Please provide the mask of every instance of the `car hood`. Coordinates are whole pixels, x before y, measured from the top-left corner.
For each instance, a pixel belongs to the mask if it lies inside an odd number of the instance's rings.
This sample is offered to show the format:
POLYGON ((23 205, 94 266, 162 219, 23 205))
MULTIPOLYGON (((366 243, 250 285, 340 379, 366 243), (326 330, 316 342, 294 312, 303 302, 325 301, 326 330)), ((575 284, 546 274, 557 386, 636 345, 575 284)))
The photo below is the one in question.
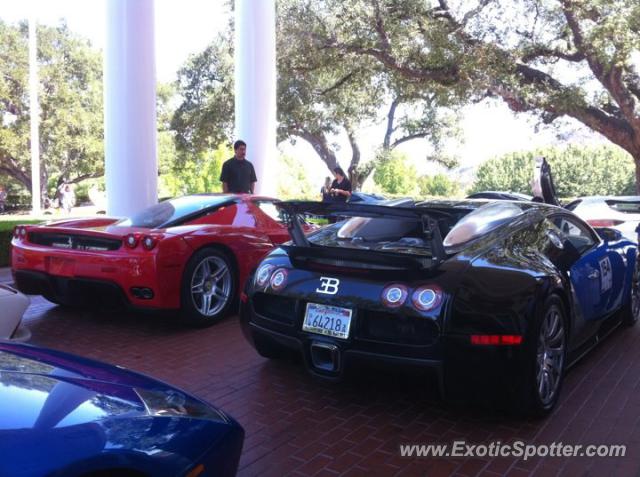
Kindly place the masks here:
POLYGON ((27 429, 42 430, 101 421, 116 416, 134 417, 147 415, 144 406, 133 389, 108 383, 58 378, 45 375, 14 372, 0 372, 0 379, 0 416, 0 430, 22 430, 27 429))
POLYGON ((91 370, 88 360, 74 364, 60 356, 53 355, 47 356, 47 351, 26 347, 17 347, 2 343, 0 349, 0 429, 41 429, 99 421, 114 416, 142 416, 147 415, 146 409, 135 389, 149 384, 144 376, 119 377, 109 372, 108 366, 104 364, 102 369, 91 370))
POLYGON ((203 403, 192 396, 154 379, 122 368, 56 351, 22 344, 0 341, 0 456, 0 475, 22 476, 35 475, 86 475, 94 470, 110 467, 136 468, 145 475, 164 476, 182 475, 210 449, 219 447, 220 455, 239 455, 243 434, 242 428, 234 421, 215 409, 205 405, 207 412, 201 412, 203 403), (171 409, 185 412, 172 414, 171 409))
MULTIPOLYGON (((114 416, 150 415, 140 393, 180 397, 196 402, 200 401, 158 380, 118 367, 65 353, 18 343, 0 341, 0 417, 0 430, 8 423, 20 421, 23 426, 28 422, 32 414, 52 413, 45 421, 58 423, 72 414, 77 423, 92 422, 114 416), (21 414, 25 414, 24 418, 17 418, 21 414), (3 403, 11 403, 10 407, 3 403)), ((210 410, 207 417, 221 423, 231 422, 221 411, 201 403, 210 410)))

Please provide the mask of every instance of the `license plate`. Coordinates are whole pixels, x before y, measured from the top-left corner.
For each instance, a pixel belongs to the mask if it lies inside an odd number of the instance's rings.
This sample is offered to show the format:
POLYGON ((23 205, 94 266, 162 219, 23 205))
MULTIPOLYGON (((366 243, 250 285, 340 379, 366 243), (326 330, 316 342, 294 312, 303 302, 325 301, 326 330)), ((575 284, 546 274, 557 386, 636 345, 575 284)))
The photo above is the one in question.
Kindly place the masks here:
POLYGON ((348 339, 352 313, 352 309, 312 303, 307 303, 305 315, 302 328, 305 331, 343 339, 348 339))
POLYGON ((49 273, 53 275, 66 276, 73 276, 75 267, 75 261, 71 259, 56 257, 48 257, 48 264, 47 268, 49 273))

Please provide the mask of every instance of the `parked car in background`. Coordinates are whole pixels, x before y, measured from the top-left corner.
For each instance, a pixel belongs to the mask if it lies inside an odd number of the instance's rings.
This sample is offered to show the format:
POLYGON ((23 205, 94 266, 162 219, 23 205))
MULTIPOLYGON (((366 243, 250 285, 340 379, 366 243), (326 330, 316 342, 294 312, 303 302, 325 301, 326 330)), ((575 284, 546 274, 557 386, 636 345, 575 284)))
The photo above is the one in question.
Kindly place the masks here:
POLYGON ((619 230, 628 240, 637 241, 638 237, 636 229, 640 223, 640 196, 592 196, 590 197, 581 197, 564 206, 580 217, 594 227, 607 227, 619 230))
POLYGON ((17 477, 63 476, 67 477, 106 476, 115 477, 232 476, 236 474, 245 432, 233 419, 221 411, 185 392, 149 377, 121 368, 60 352, 21 344, 0 341, 0 475, 17 477))
POLYGON ((57 304, 112 307, 118 306, 154 310, 179 310, 184 321, 199 326, 209 326, 224 317, 237 296, 240 285, 262 257, 276 245, 289 240, 289 235, 276 206, 277 199, 259 196, 224 194, 201 194, 177 198, 158 203, 128 218, 98 218, 61 220, 42 225, 25 225, 16 227, 12 241, 12 270, 17 288, 24 293, 41 295, 57 304))
POLYGON ((363 204, 328 204, 305 202, 284 202, 279 205, 290 217, 292 242, 279 246, 262 261, 252 279, 247 282, 241 305, 241 321, 246 338, 263 357, 276 358, 295 353, 302 356, 305 367, 312 374, 332 380, 341 379, 354 363, 382 364, 410 369, 415 366, 434 369, 444 396, 466 396, 481 389, 497 392, 520 410, 531 415, 546 415, 557 403, 566 369, 620 323, 631 325, 640 318, 640 293, 636 243, 624 239, 618 231, 607 229, 596 231, 577 216, 559 207, 524 201, 430 201, 395 207, 363 204), (308 213, 351 218, 305 235, 294 218, 308 213))
POLYGON ((20 325, 23 315, 29 304, 29 300, 26 296, 14 289, 6 285, 0 284, 0 339, 9 339, 26 340, 30 337, 30 333, 26 327, 20 325))

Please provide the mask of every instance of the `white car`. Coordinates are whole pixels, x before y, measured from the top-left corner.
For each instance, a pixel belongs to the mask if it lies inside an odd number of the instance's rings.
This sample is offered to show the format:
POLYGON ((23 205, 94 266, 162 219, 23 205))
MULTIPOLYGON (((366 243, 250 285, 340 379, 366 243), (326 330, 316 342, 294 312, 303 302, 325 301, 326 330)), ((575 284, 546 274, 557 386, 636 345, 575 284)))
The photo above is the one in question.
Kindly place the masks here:
POLYGON ((29 299, 25 295, 6 285, 0 284, 0 310, 3 310, 0 314, 0 339, 14 339, 20 341, 25 341, 30 338, 30 334, 27 328, 20 326, 23 315, 29 304, 29 299))
POLYGON ((564 207, 567 208, 594 227, 606 227, 616 229, 622 233, 624 237, 635 242, 638 240, 638 234, 636 228, 640 222, 640 196, 590 196, 576 199, 564 207))

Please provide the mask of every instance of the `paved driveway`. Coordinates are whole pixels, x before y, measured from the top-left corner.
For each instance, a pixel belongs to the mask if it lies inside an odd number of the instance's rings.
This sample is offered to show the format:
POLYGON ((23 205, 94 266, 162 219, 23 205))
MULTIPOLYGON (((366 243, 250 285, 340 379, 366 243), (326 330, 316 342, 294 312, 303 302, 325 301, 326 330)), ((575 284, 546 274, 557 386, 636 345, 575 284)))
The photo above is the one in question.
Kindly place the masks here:
POLYGON ((237 317, 231 317, 214 327, 202 330, 187 329, 165 319, 139 314, 115 314, 68 310, 54 306, 35 296, 25 317, 34 343, 87 356, 147 373, 192 392, 228 411, 245 427, 246 437, 239 475, 351 475, 355 476, 400 475, 442 476, 507 475, 617 476, 640 475, 640 325, 632 330, 619 330, 568 374, 559 407, 551 417, 543 421, 522 421, 481 409, 447 407, 436 398, 431 381, 424 377, 363 375, 345 384, 336 385, 319 382, 307 375, 299 364, 268 361, 258 356, 242 337, 237 317), (525 461, 512 458, 408 458, 400 456, 399 444, 451 443, 462 439, 471 444, 509 443, 519 439, 528 444, 626 444, 628 454, 623 458, 533 458, 525 461))

